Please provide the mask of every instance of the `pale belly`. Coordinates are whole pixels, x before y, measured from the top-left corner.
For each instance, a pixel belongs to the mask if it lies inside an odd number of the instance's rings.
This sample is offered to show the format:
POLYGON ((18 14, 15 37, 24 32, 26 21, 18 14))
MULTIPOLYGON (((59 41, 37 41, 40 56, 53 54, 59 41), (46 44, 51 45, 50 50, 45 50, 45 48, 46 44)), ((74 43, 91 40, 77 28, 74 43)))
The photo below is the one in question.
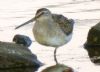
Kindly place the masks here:
POLYGON ((71 34, 67 36, 62 38, 63 37, 56 36, 52 38, 48 38, 47 43, 49 43, 49 45, 55 47, 59 47, 65 44, 71 40, 72 36, 72 34, 71 34))
POLYGON ((62 37, 58 35, 53 36, 53 37, 48 35, 48 36, 43 35, 39 34, 34 34, 35 40, 39 43, 43 45, 54 47, 59 47, 65 44, 71 40, 72 36, 72 34, 71 34, 67 36, 67 35, 62 37))
POLYGON ((55 26, 54 25, 50 27, 50 25, 48 24, 48 22, 47 23, 42 23, 40 22, 41 24, 37 23, 35 24, 35 26, 33 27, 33 34, 34 34, 35 39, 39 43, 43 45, 46 45, 46 46, 59 47, 63 45, 70 41, 70 39, 72 38, 72 33, 70 33, 70 35, 67 35, 59 28, 59 26, 57 25, 55 26), (43 24, 43 25, 42 25, 43 24), (47 24, 48 24, 48 25, 47 24))

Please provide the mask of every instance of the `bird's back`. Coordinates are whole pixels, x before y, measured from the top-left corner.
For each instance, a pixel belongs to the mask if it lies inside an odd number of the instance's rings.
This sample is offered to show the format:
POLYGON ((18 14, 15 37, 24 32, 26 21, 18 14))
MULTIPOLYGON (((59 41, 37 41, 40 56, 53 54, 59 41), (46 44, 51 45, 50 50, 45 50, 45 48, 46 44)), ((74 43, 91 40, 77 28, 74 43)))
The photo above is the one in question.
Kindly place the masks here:
POLYGON ((53 20, 58 24, 59 24, 60 27, 65 34, 68 35, 71 33, 72 33, 73 29, 74 20, 70 19, 67 18, 62 15, 56 14, 52 14, 53 20))

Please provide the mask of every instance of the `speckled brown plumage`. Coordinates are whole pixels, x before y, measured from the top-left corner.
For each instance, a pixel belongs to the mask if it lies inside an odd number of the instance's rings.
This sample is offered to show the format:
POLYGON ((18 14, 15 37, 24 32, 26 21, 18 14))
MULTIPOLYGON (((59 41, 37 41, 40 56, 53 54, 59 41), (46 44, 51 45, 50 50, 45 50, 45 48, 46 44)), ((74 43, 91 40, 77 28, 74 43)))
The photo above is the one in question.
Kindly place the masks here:
POLYGON ((62 15, 54 14, 52 14, 52 17, 56 23, 58 23, 60 27, 64 32, 64 33, 68 35, 69 34, 73 31, 73 28, 74 20, 70 19, 67 18, 62 15))

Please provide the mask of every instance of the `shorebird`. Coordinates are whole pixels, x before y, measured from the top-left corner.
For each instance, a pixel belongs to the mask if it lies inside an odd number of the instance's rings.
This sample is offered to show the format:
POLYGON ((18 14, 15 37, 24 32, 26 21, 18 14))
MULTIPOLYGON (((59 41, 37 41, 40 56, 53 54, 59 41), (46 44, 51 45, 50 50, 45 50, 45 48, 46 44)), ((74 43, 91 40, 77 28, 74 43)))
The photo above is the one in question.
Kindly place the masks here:
POLYGON ((35 23, 33 27, 33 32, 35 39, 38 43, 46 46, 50 46, 55 48, 54 53, 54 59, 57 65, 58 63, 56 56, 57 49, 61 46, 65 45, 65 44, 71 40, 72 36, 73 28, 74 24, 74 20, 73 19, 69 19, 65 17, 64 16, 59 14, 55 14, 51 13, 51 11, 46 8, 41 8, 37 10, 35 17, 24 23, 20 25, 15 28, 16 29, 20 28, 20 27, 30 23, 34 21, 35 21, 35 23))

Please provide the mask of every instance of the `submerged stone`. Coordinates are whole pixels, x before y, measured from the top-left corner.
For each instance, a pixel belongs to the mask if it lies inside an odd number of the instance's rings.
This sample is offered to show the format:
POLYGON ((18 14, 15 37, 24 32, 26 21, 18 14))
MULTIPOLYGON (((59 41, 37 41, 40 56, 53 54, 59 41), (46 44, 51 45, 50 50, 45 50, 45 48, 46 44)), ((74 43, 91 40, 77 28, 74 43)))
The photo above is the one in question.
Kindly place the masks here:
POLYGON ((25 71, 30 72, 31 72, 31 69, 33 72, 36 71, 40 66, 44 65, 38 60, 36 55, 31 53, 31 51, 26 47, 22 45, 12 43, 6 42, 1 42, 0 40, 0 72, 4 72, 2 71, 7 72, 27 72, 25 71), (26 71, 23 70, 27 69, 26 70, 26 71), (30 71, 27 71, 28 70, 30 71))
POLYGON ((61 64, 59 64, 57 65, 51 66, 43 70, 42 72, 74 72, 72 68, 61 64))
POLYGON ((90 59, 93 63, 98 64, 100 65, 100 22, 94 26, 89 30, 87 40, 85 44, 84 45, 85 48, 88 52, 90 59))
POLYGON ((29 47, 32 43, 32 41, 28 36, 24 35, 16 34, 13 39, 13 43, 14 42, 17 44, 22 44, 24 46, 29 47))

